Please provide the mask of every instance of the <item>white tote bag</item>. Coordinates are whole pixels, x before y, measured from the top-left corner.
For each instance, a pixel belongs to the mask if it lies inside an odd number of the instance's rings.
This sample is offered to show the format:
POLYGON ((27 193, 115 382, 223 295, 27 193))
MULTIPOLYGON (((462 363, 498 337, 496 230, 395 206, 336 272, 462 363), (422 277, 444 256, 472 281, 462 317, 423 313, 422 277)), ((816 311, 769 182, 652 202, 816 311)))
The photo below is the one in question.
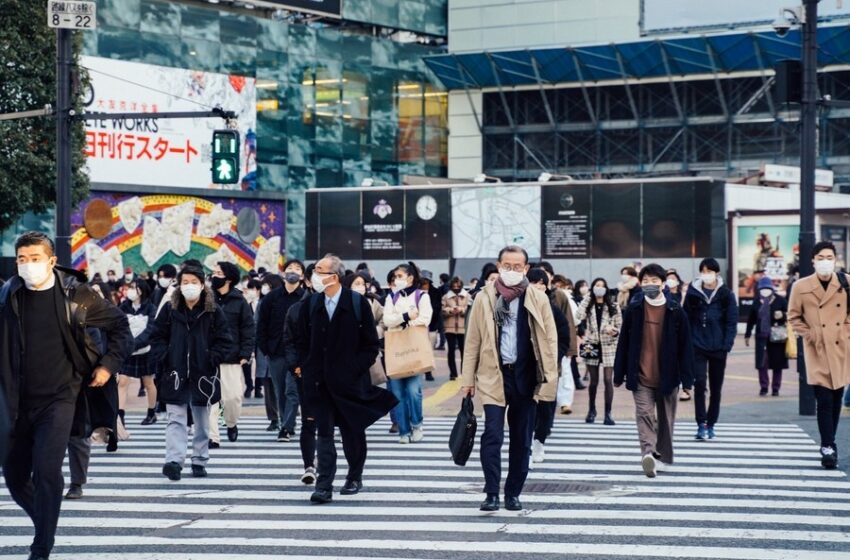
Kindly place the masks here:
POLYGON ((572 407, 575 391, 575 385, 570 366, 570 358, 564 357, 561 363, 561 374, 559 380, 557 394, 557 407, 565 406, 572 407))

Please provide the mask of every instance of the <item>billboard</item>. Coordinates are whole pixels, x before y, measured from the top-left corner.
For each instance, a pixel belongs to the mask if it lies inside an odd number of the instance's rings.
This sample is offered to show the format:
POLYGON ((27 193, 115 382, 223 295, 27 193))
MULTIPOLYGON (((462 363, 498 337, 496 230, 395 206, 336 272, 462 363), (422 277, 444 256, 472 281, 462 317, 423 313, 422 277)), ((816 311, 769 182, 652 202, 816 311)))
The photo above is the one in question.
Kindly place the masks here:
MULTIPOLYGON (((649 34, 670 31, 679 31, 695 29, 727 29, 770 24, 779 16, 781 8, 795 7, 801 3, 784 0, 763 0, 744 2, 737 0, 715 0, 711 3, 700 0, 641 0, 641 34, 649 34)), ((842 6, 835 0, 824 0, 819 5, 819 19, 825 20, 850 18, 850 4, 846 3, 842 6)))
POLYGON ((737 249, 736 260, 738 291, 738 296, 742 301, 754 299, 757 289, 757 272, 763 271, 765 276, 771 279, 777 291, 783 294, 786 291, 791 267, 799 265, 799 225, 747 225, 737 227, 737 249))
POLYGON ((219 261, 233 262, 244 271, 261 268, 277 270, 285 244, 286 201, 215 197, 204 197, 164 194, 93 192, 71 217, 72 235, 72 263, 74 268, 87 271, 90 278, 99 271, 104 278, 108 270, 119 271, 128 266, 137 271, 155 270, 162 264, 179 263, 191 258, 199 260, 210 270, 219 261), (100 234, 91 232, 86 227, 89 206, 105 206, 111 210, 111 220, 100 234))
MULTIPOLYGON (((94 57, 83 56, 80 63, 89 70, 93 92, 87 111, 102 113, 148 113, 182 111, 208 111, 217 106, 236 113, 241 143, 239 182, 226 188, 256 190, 256 90, 254 78, 235 76, 94 57)), ((163 119, 151 117, 146 119, 126 119, 110 118, 85 121, 86 143, 84 148, 91 181, 95 183, 198 188, 222 188, 211 183, 211 139, 213 130, 225 127, 225 123, 219 118, 163 119)))

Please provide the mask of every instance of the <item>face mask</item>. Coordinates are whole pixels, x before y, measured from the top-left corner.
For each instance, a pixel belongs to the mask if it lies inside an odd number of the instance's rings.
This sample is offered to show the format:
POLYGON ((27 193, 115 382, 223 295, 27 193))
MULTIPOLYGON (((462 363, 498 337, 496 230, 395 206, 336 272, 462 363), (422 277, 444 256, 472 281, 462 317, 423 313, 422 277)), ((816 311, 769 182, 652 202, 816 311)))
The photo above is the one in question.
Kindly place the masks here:
POLYGON ((676 288, 680 285, 679 284, 678 280, 674 279, 669 279, 666 281, 666 285, 671 289, 676 288))
POLYGON ((42 284, 48 279, 50 271, 47 262, 41 262, 37 263, 27 263, 18 265, 18 273, 28 287, 34 287, 42 284))
POLYGON ((769 298, 773 294, 773 290, 768 289, 764 288, 766 289, 761 289, 759 292, 762 298, 769 298))
POLYGON ((311 282, 314 290, 319 293, 323 293, 327 286, 323 283, 324 277, 318 273, 314 273, 311 278, 311 282))
POLYGON ((655 285, 646 285, 641 287, 644 294, 647 299, 654 300, 658 298, 661 293, 661 286, 655 285))
POLYGON ((202 291, 202 287, 197 284, 185 284, 180 287, 183 297, 188 301, 194 301, 198 300, 200 296, 202 291))
POLYGON ((408 283, 406 279, 398 278, 394 280, 394 284, 393 285, 396 291, 400 291, 405 289, 408 287, 408 283))
POLYGON ((717 277, 716 273, 711 272, 713 273, 707 273, 701 274, 701 279, 703 284, 714 284, 716 281, 717 277))
POLYGON ((452 292, 459 295, 462 290, 462 288, 460 287, 452 287, 452 292))
POLYGON ((261 294, 264 295, 264 296, 269 294, 271 290, 269 285, 265 284, 261 286, 261 294))
POLYGON ((245 295, 246 299, 250 302, 256 301, 258 297, 258 295, 257 290, 253 289, 251 290, 246 290, 245 295))
POLYGON ((134 279, 134 275, 132 274, 125 274, 124 278, 126 282, 130 282, 134 279))
POLYGON ((297 284, 301 282, 301 274, 294 272, 286 272, 285 275, 285 281, 289 284, 297 284))
POLYGON ((107 277, 109 282, 114 282, 115 278, 115 276, 113 275, 108 275, 107 277))
POLYGON ((137 290, 135 289, 129 289, 126 294, 127 295, 127 299, 134 303, 138 301, 139 299, 139 294, 137 290))
POLYGON ((161 288, 166 289, 171 285, 172 281, 172 279, 166 277, 162 277, 158 279, 158 283, 161 288))
POLYGON ((818 274, 823 276, 830 275, 834 272, 835 268, 835 260, 821 260, 815 262, 815 269, 818 274))
POLYGON ((621 280, 624 284, 625 283, 629 282, 632 278, 633 277, 627 274, 623 274, 622 276, 621 274, 621 280))
POLYGON ((211 288, 217 291, 223 288, 227 282, 227 279, 222 277, 213 277, 211 280, 211 288))
POLYGON ((522 281, 524 277, 524 273, 511 270, 509 271, 504 271, 500 272, 500 277, 503 284, 507 287, 513 287, 519 285, 522 281))
POLYGON ((358 285, 359 286, 353 286, 351 290, 362 295, 366 295, 366 288, 367 287, 358 285))
POLYGON ((595 296, 600 298, 604 297, 607 293, 607 289, 604 287, 593 287, 593 292, 595 296))
POLYGON ((582 286, 579 290, 580 295, 584 296, 585 295, 589 292, 589 288, 586 286, 582 286))

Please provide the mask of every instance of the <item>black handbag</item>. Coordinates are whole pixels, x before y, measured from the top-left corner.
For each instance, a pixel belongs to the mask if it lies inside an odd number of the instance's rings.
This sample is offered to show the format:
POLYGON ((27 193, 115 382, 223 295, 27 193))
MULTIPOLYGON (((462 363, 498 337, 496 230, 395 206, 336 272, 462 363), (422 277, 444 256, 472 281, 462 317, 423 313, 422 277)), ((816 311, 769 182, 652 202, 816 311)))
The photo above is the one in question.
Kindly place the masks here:
POLYGON ((601 359, 601 343, 583 342, 580 347, 579 353, 580 357, 584 360, 590 360, 597 361, 601 359))
POLYGON ((474 413, 474 409, 472 397, 468 395, 463 399, 460 411, 450 435, 449 446, 454 463, 459 466, 465 466, 470 456, 473 449, 477 428, 477 419, 474 413))

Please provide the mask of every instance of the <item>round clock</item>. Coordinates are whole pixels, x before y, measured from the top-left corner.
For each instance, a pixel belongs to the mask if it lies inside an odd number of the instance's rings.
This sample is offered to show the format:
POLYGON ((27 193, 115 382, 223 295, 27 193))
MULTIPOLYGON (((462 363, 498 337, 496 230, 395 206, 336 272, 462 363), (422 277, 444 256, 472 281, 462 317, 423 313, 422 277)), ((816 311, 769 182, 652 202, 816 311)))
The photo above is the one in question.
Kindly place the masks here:
POLYGON ((416 206, 416 211, 419 218, 426 221, 433 219, 436 215, 437 211, 437 202, 433 196, 425 195, 418 199, 416 206))

